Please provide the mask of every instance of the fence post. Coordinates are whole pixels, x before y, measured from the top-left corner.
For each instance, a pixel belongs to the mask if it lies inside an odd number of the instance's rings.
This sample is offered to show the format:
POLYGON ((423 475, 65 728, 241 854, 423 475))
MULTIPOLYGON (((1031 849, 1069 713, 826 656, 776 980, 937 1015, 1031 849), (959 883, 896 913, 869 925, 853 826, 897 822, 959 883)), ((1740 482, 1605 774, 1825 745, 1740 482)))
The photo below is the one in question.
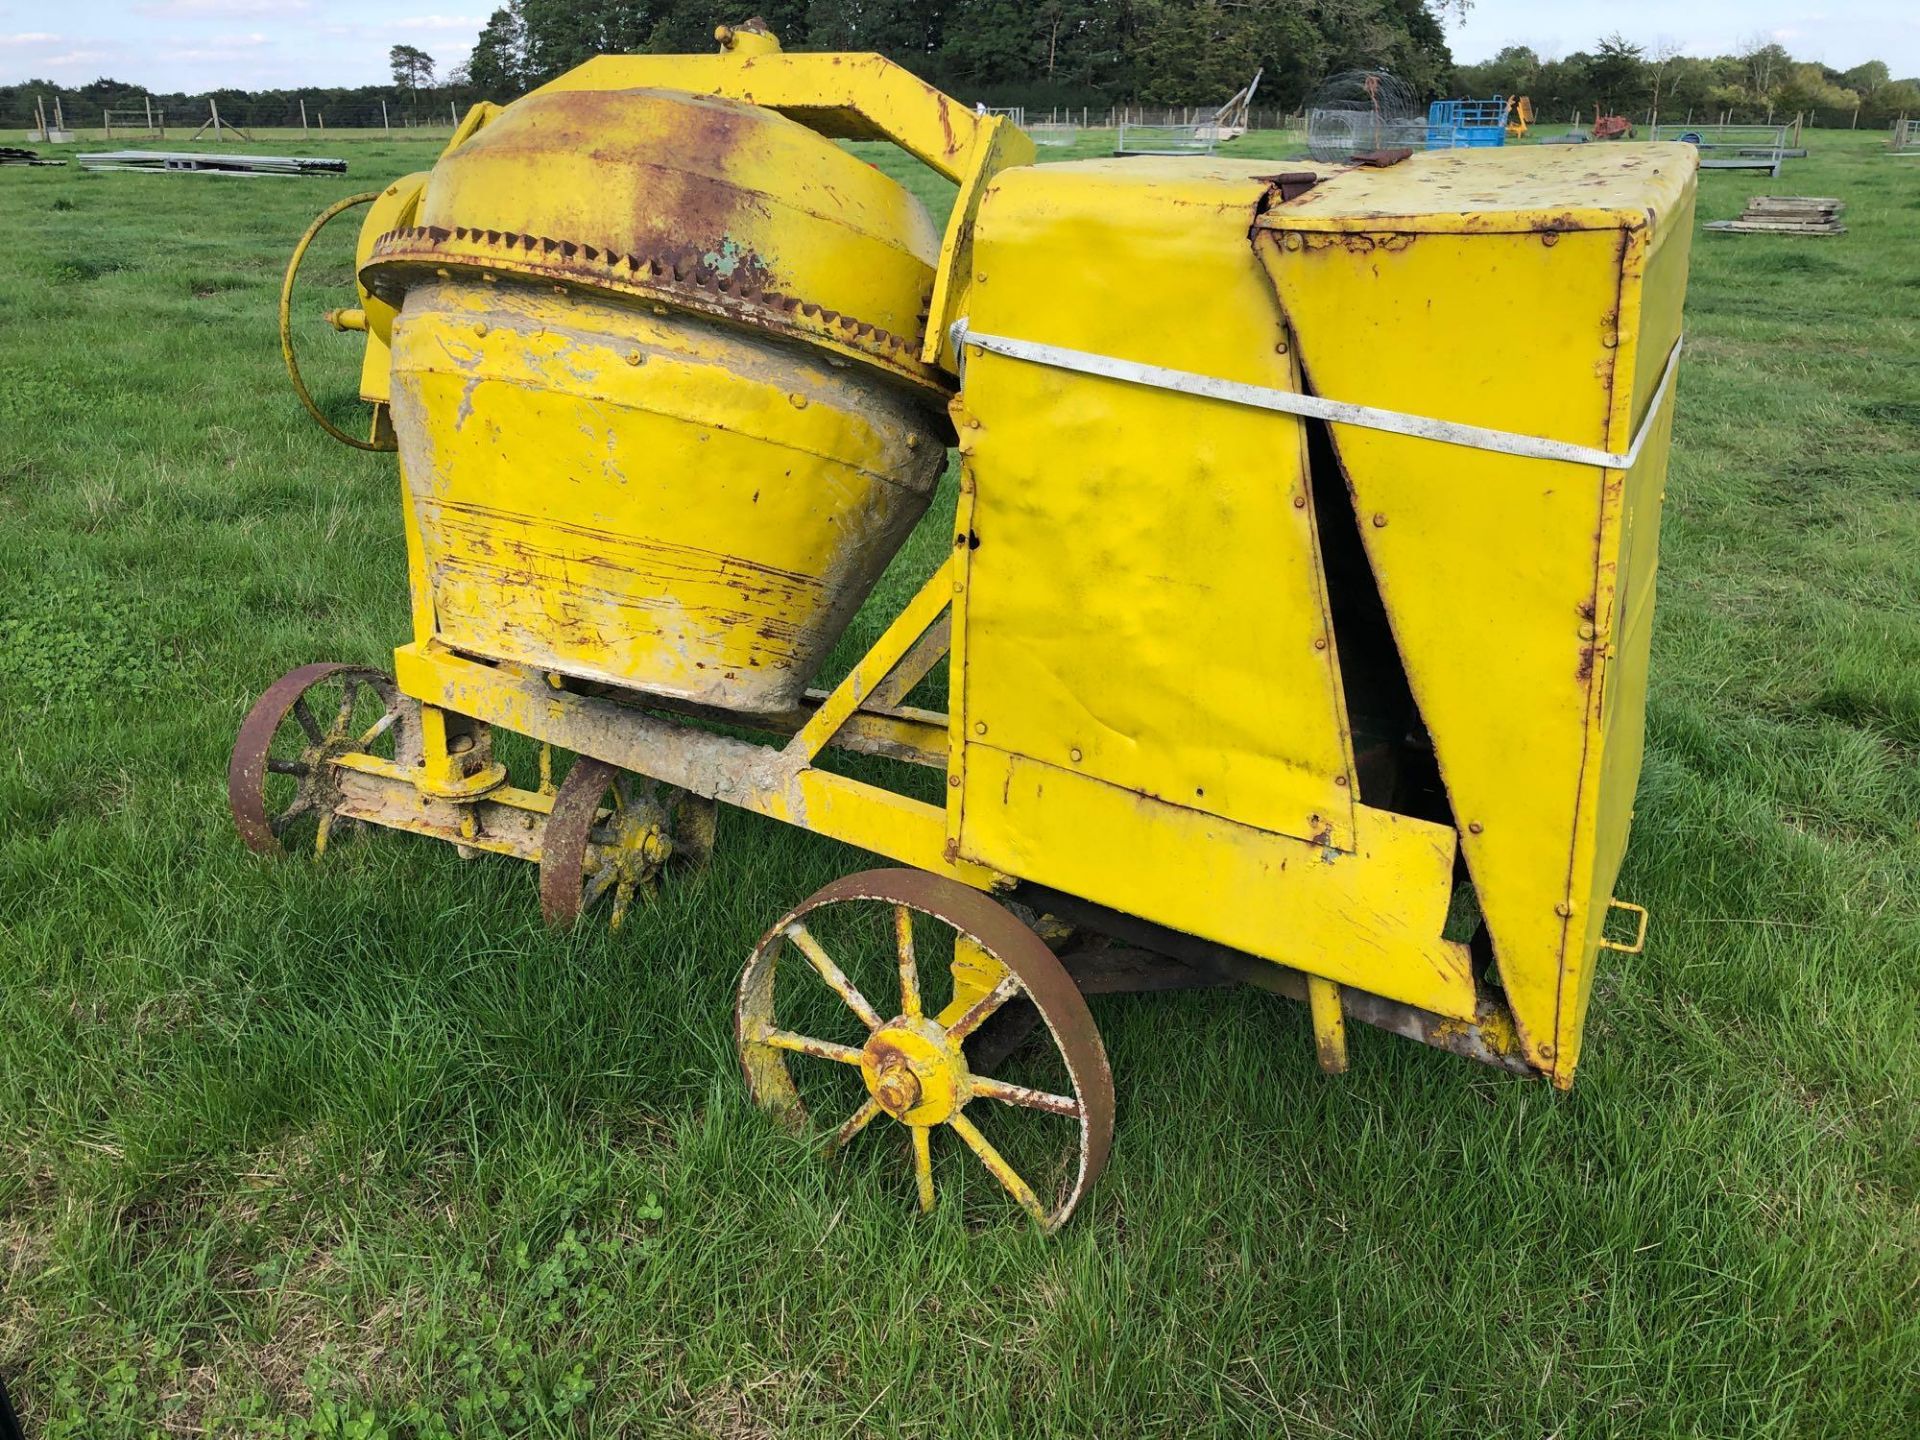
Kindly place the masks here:
POLYGON ((387 110, 387 104, 383 98, 381 104, 383 129, 385 132, 386 138, 391 139, 391 128, 387 110))
POLYGON ((145 106, 148 132, 152 132, 155 128, 153 120, 153 115, 150 95, 145 98, 145 106))
POLYGON ((223 141, 224 137, 221 120, 218 113, 217 101, 209 96, 210 110, 210 117, 216 136, 216 141, 223 141))
POLYGON ((103 106, 103 127, 106 139, 110 141, 113 137, 112 122, 112 110, 103 106))

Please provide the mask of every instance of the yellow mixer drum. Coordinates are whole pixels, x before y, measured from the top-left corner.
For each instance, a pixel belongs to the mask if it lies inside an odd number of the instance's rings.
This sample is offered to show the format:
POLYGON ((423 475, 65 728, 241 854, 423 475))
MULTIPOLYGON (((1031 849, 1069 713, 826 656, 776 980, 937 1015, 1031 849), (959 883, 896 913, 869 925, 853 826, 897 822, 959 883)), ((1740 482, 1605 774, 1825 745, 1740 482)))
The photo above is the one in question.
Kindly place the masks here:
POLYGON ((517 103, 438 162, 415 224, 383 235, 361 270, 368 291, 400 309, 393 328, 392 414, 434 626, 440 641, 465 652, 751 713, 790 709, 926 504, 945 460, 947 383, 916 358, 940 242, 924 210, 903 187, 811 130, 758 106, 668 90, 540 92, 517 103))

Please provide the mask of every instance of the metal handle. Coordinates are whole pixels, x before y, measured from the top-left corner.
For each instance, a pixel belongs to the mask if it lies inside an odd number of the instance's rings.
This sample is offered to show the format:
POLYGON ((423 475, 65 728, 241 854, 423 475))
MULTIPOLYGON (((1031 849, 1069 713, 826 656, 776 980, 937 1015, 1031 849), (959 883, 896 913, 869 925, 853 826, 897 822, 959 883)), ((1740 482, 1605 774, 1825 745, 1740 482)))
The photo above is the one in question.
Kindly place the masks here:
POLYGON ((1598 942, 1601 948, 1632 955, 1640 954, 1644 948, 1650 918, 1647 907, 1611 898, 1608 903, 1609 911, 1619 909, 1638 916, 1637 931, 1631 944, 1610 940, 1603 934, 1598 942))
POLYGON ((307 390, 296 360, 291 327, 291 301, 298 270, 311 244, 326 225, 345 210, 376 200, 382 192, 372 191, 347 197, 328 207, 312 222, 295 247, 284 277, 279 300, 279 334, 282 353, 294 390, 307 412, 323 430, 344 444, 366 451, 391 451, 397 449, 397 443, 382 443, 358 438, 338 428, 320 411, 307 390))

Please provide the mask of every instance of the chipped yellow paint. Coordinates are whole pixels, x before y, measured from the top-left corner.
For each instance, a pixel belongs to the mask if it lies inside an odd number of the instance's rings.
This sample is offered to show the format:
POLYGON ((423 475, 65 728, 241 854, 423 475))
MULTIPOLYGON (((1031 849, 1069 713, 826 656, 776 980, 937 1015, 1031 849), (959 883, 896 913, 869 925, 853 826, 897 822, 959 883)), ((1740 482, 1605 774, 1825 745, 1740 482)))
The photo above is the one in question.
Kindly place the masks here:
MULTIPOLYGON (((1197 813, 1351 852, 1355 844, 1353 767, 1306 470, 1303 426, 1292 418, 975 352, 968 356, 961 441, 976 479, 965 642, 965 743, 1027 756, 1197 813)), ((994 182, 976 227, 973 329, 1289 390, 1298 379, 1275 298, 1246 236, 1273 164, 1099 161, 1007 171, 994 182)), ((964 852, 982 853, 968 815, 958 834, 964 852)), ((1114 842, 1149 846, 1150 834, 1114 842)))
POLYGON ((965 858, 1163 925, 1443 1015, 1471 1019, 1476 1011, 1467 946, 1443 939, 1455 847, 1451 828, 1357 805, 1354 853, 1349 854, 1155 800, 1062 768, 981 745, 969 745, 961 803, 965 813, 965 858))
MULTIPOLYGON (((1630 473, 1494 454, 1345 426, 1332 427, 1394 634, 1436 751, 1525 1054, 1564 1086, 1573 1079, 1598 933, 1623 849, 1640 756, 1654 559, 1672 405, 1630 473)), ((1648 145, 1433 153, 1381 172, 1348 171, 1260 217, 1257 243, 1290 320, 1311 386, 1326 397, 1587 445, 1626 448, 1678 335, 1693 195, 1693 157, 1684 146, 1648 145)))

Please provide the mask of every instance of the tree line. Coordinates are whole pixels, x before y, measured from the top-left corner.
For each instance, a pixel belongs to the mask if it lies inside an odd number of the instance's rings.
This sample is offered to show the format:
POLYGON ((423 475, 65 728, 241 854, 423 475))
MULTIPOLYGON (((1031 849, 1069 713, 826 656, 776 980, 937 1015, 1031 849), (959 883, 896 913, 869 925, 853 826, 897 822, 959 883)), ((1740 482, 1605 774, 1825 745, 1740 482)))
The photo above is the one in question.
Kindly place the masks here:
MULTIPOLYGON (((1297 107, 1325 75, 1349 68, 1387 68, 1425 92, 1442 89, 1452 63, 1444 36, 1429 0, 990 0, 766 0, 760 12, 788 50, 879 51, 964 99, 1044 108, 1129 102, 1189 105, 1223 101, 1263 68, 1262 97, 1279 107, 1297 107)), ((739 7, 709 0, 510 0, 489 18, 462 77, 485 94, 518 94, 599 53, 705 51, 717 21, 738 18, 739 7)))
POLYGON ((1804 113, 1824 124, 1883 127, 1902 114, 1920 119, 1920 78, 1895 79, 1885 63, 1874 59, 1843 71, 1815 62, 1797 61, 1778 43, 1754 43, 1739 54, 1708 58, 1680 55, 1672 44, 1637 45, 1615 33, 1600 41, 1592 51, 1577 52, 1562 59, 1544 59, 1526 46, 1509 46, 1484 63, 1456 67, 1453 78, 1458 93, 1529 95, 1538 113, 1558 119, 1578 110, 1589 116, 1601 111, 1641 118, 1657 113, 1663 122, 1707 118, 1730 112, 1736 121, 1787 120, 1804 113))
MULTIPOLYGON (((1201 106, 1220 103, 1262 68, 1260 105, 1296 111, 1328 75, 1345 69, 1382 68, 1402 77, 1422 96, 1524 94, 1550 120, 1605 111, 1675 120, 1730 112, 1739 121, 1809 112, 1821 123, 1882 126, 1901 113, 1920 118, 1920 79, 1896 79, 1876 60, 1843 71, 1795 59, 1778 44, 1754 44, 1740 54, 1703 60, 1610 35, 1588 50, 1553 60, 1513 45, 1482 64, 1454 65, 1436 14, 1461 0, 764 0, 760 12, 790 50, 879 50, 967 102, 1103 110, 1116 103, 1201 106)), ((709 53, 715 23, 743 18, 740 0, 509 0, 492 13, 467 59, 444 67, 417 46, 391 47, 392 85, 277 91, 218 90, 210 94, 163 94, 107 78, 73 89, 37 80, 0 88, 0 125, 25 126, 37 95, 62 94, 73 125, 97 126, 102 108, 165 111, 170 129, 199 123, 215 101, 224 120, 242 126, 298 126, 302 112, 335 128, 381 124, 438 123, 476 99, 509 100, 599 53, 709 53)))

